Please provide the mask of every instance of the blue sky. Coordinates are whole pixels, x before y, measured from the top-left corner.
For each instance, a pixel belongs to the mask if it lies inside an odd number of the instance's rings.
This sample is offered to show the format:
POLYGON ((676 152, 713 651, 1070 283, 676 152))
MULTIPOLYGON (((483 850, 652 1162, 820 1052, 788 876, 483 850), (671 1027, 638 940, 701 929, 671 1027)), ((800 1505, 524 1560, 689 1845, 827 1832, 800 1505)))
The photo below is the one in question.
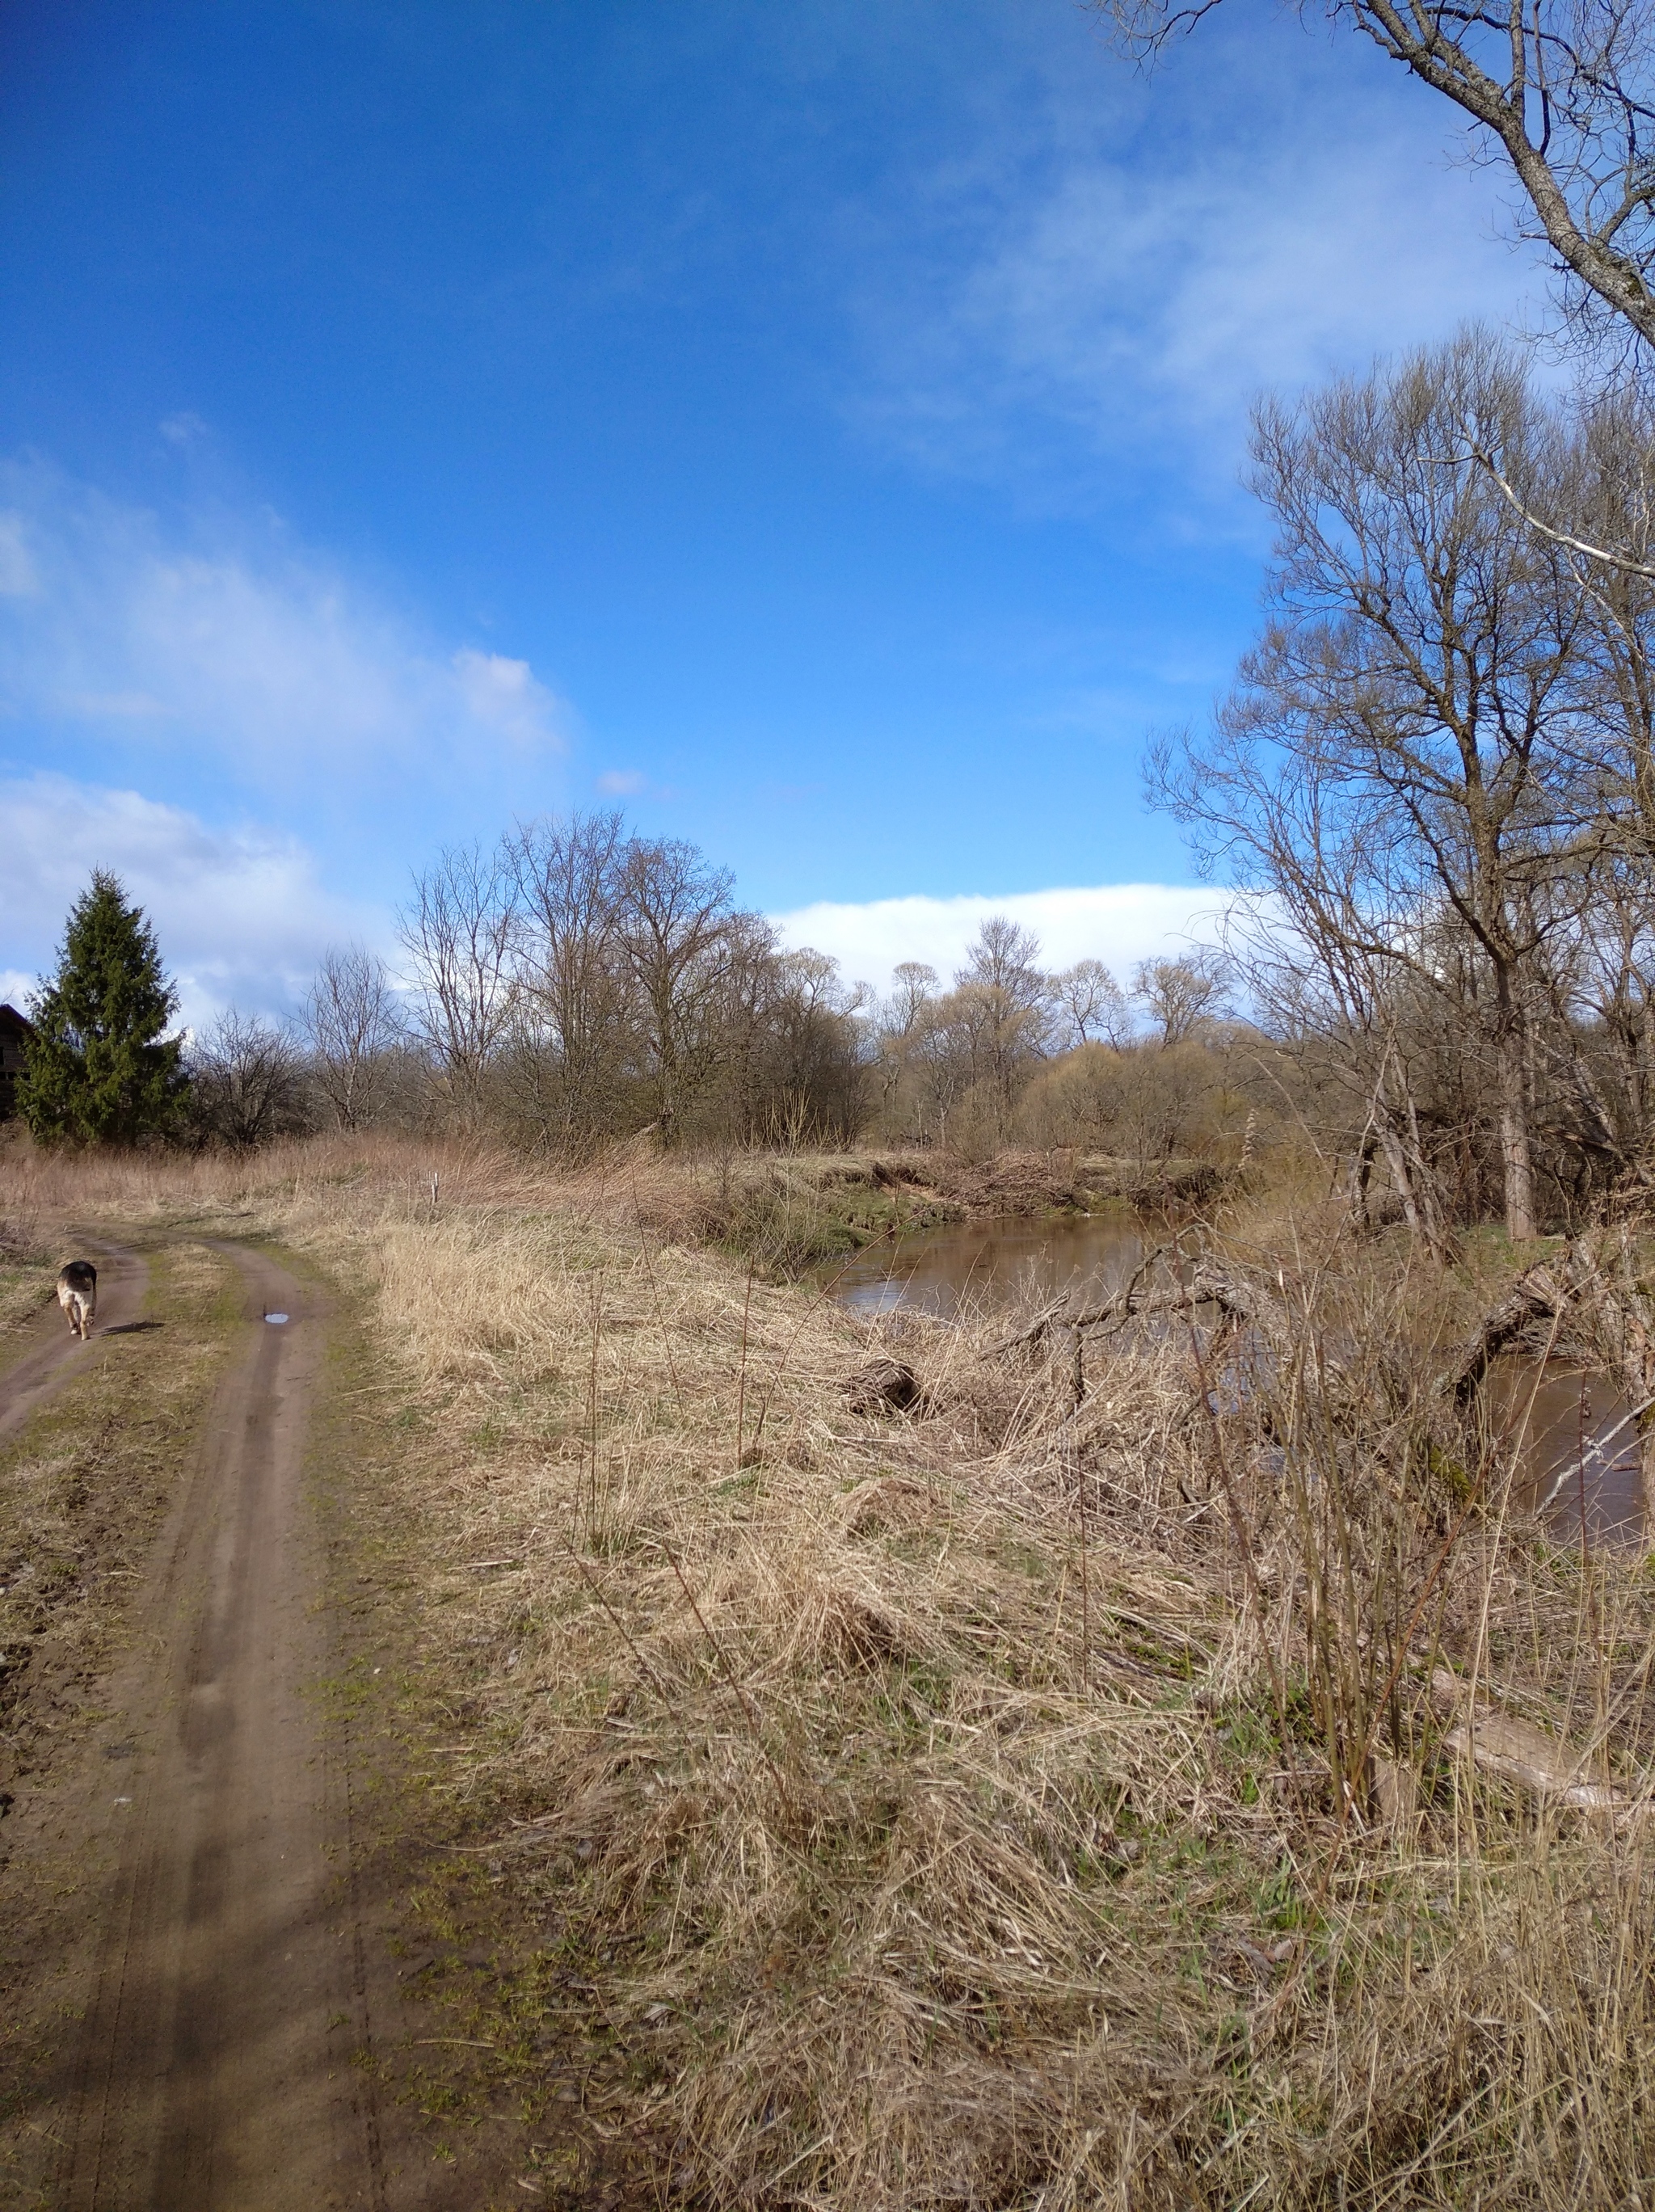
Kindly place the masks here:
POLYGON ((1249 398, 1447 331, 1467 313, 1516 322, 1540 312, 1536 269, 1504 243, 1495 178, 1459 162, 1442 108, 1355 39, 1239 0, 1151 81, 1120 64, 1072 0, 792 0, 792 5, 488 0, 468 5, 12 0, 0 27, 0 793, 11 826, 0 869, 0 988, 14 995, 48 958, 69 898, 93 864, 117 866, 155 914, 190 1007, 291 1004, 322 946, 350 935, 385 945, 410 866, 521 814, 610 802, 736 868, 741 894, 876 979, 907 952, 946 963, 987 904, 1012 902, 1058 957, 1129 959, 1179 934, 1200 904, 1176 832, 1141 807, 1137 763, 1146 729, 1201 714, 1252 627, 1265 537, 1236 481, 1249 398))

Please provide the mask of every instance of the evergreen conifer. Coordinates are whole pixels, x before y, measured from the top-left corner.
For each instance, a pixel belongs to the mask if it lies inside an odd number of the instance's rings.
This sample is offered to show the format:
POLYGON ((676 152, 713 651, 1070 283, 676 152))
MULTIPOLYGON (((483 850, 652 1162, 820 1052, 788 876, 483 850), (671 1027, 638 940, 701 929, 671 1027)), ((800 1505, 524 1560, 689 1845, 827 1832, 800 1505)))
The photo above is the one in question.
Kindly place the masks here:
POLYGON ((166 1131, 175 1123, 188 1080, 180 1065, 184 1037, 164 1035, 177 1009, 177 993, 164 972, 155 932, 113 875, 100 870, 70 912, 55 978, 44 984, 30 1005, 35 1031, 18 1089, 17 1108, 35 1137, 45 1142, 131 1142, 142 1135, 166 1131))

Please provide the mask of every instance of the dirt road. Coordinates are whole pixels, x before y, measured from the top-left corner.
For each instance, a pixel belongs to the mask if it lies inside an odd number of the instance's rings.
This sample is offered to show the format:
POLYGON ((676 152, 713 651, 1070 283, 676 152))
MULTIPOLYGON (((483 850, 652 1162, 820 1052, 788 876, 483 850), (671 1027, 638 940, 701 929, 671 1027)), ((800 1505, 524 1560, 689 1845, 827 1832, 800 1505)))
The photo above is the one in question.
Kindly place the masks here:
POLYGON ((76 1247, 77 1255, 92 1257, 99 1268, 98 1310, 93 1340, 86 1344, 70 1333, 56 1306, 41 1321, 23 1353, 0 1375, 0 1441, 14 1432, 71 1372, 71 1363, 94 1358, 98 1342, 105 1336, 144 1327, 137 1318, 142 1309, 148 1270, 141 1256, 123 1248, 84 1242, 76 1247))
MULTIPOLYGON (((84 1817, 110 1844, 80 2048, 52 2100, 50 2132, 62 2148, 52 2203, 84 2212, 267 2212, 386 2205, 367 2074, 351 2061, 367 2044, 337 1772, 329 1774, 314 1692, 325 1667, 317 1557, 300 1480, 306 1415, 323 1346, 318 1294, 263 1255, 227 1246, 246 1287, 243 1334, 212 1407, 206 1451, 180 1492, 152 1561, 131 1654, 106 1691, 84 1817)), ((65 1328, 64 1347, 28 1356, 0 1381, 0 1425, 26 1419, 76 1355, 65 1328)), ((117 1261, 102 1317, 121 1327, 142 1296, 141 1268, 117 1261)), ((70 1789, 58 1815, 61 1826, 77 1817, 70 1789)))

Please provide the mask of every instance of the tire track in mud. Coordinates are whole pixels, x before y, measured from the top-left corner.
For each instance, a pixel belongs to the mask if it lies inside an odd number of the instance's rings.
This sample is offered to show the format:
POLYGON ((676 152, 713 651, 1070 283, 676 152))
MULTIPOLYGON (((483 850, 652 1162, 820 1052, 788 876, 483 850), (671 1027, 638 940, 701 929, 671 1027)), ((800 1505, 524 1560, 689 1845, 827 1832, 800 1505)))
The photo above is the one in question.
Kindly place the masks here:
POLYGON ((110 1690, 113 1729, 131 1745, 121 1850, 100 1911, 96 1959, 78 2059, 58 2109, 63 2154, 55 2201, 78 2212, 293 2212, 387 2203, 370 2073, 350 2062, 368 2039, 338 1773, 330 1774, 312 1689, 326 1668, 325 1630, 315 1610, 320 1572, 300 1484, 307 1418, 324 1351, 324 1301, 263 1253, 217 1245, 243 1274, 247 1337, 218 1388, 200 1463, 174 1510, 138 1621, 137 1650, 110 1690))

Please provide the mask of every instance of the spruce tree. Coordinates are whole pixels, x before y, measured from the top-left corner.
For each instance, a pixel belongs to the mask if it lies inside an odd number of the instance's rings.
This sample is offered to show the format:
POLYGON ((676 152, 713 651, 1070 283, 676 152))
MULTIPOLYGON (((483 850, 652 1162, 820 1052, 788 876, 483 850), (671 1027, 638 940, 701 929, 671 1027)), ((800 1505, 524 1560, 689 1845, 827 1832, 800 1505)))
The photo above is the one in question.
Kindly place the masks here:
POLYGON ((42 984, 29 1009, 35 1030, 18 1089, 18 1111, 42 1142, 129 1142, 173 1126, 188 1083, 180 1063, 184 1037, 165 1036, 178 1005, 177 993, 164 972, 155 933, 113 875, 100 870, 70 912, 55 978, 42 984))

